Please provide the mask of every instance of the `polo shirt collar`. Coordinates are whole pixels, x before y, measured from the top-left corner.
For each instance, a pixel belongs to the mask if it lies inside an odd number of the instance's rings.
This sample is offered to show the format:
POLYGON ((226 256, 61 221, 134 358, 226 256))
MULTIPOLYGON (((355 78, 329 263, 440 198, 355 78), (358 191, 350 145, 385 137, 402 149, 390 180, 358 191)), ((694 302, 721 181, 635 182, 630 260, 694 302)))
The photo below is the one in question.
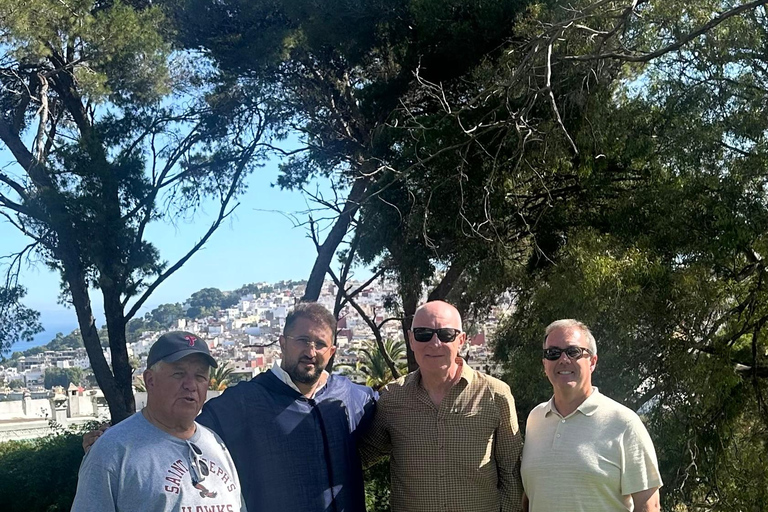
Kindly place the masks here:
MULTIPOLYGON (((581 403, 574 412, 580 412, 586 416, 592 416, 597 410, 599 406, 599 391, 597 387, 593 385, 593 390, 589 397, 581 403)), ((552 396, 545 406, 545 417, 551 413, 554 413, 561 416, 554 405, 554 396, 552 396)))
POLYGON ((586 416, 591 416, 597 411, 599 404, 599 397, 598 399, 599 392, 597 387, 593 386, 593 390, 589 397, 576 409, 586 416))

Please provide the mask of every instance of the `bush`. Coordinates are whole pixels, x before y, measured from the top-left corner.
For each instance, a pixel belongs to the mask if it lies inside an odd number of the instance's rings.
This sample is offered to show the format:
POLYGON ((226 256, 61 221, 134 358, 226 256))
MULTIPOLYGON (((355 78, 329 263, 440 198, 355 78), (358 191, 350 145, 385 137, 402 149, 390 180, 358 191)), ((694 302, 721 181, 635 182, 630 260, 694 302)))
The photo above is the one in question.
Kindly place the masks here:
MULTIPOLYGON (((82 442, 82 432, 60 430, 56 433, 36 440, 26 441, 12 441, 0 443, 0 500, 3 512, 64 512, 70 510, 75 494, 80 463, 83 457, 82 442)), ((88 429, 94 428, 91 424, 88 429)))
POLYGON ((390 512, 390 507, 389 503, 390 497, 390 469, 389 458, 380 462, 364 470, 366 507, 367 512, 390 512))

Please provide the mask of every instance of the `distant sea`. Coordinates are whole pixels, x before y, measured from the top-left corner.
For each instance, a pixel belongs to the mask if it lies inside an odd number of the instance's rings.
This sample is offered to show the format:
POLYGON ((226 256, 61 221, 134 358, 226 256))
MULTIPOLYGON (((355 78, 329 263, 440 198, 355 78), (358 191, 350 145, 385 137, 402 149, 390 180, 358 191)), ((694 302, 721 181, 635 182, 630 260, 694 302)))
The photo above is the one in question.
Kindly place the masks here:
POLYGON ((68 311, 58 312, 45 313, 47 312, 41 312, 41 322, 45 330, 35 336, 31 342, 26 342, 22 341, 14 343, 9 351, 2 354, 8 357, 13 351, 23 351, 35 347, 47 344, 54 339, 57 333, 68 334, 77 328, 77 322, 74 311, 68 311))

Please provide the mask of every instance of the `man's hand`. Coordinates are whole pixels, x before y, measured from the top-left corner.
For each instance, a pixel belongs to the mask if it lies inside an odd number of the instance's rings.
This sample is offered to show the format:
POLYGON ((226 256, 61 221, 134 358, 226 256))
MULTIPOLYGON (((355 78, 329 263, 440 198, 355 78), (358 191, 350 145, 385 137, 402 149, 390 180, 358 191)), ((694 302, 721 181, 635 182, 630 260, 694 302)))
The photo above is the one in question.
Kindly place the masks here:
POLYGON ((83 440, 82 445, 85 453, 87 453, 96 440, 111 426, 109 422, 101 423, 96 430, 92 430, 83 435, 83 440))

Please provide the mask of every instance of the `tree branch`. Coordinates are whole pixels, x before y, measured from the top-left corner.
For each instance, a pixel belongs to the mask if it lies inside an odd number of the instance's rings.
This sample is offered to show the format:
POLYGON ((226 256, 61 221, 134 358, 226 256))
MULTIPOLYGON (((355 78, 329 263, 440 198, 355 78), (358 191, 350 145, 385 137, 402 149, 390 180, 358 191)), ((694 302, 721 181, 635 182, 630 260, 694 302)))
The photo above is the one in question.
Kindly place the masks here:
MULTIPOLYGON (((398 379, 400 375, 394 362, 386 350, 384 346, 380 328, 365 312, 356 301, 348 296, 345 296, 345 300, 353 307, 370 328, 375 338, 378 350, 384 359, 392 374, 393 379, 398 379)), ((339 289, 342 290, 342 283, 330 267, 327 271, 339 289)), ((346 295, 346 291, 342 293, 346 295)))
MULTIPOLYGON (((221 205, 217 218, 197 244, 191 248, 189 252, 181 258, 172 266, 158 277, 145 291, 125 316, 126 322, 132 318, 158 286, 186 263, 208 240, 221 224, 223 220, 229 216, 237 206, 237 204, 227 211, 228 205, 230 201, 234 196, 240 184, 240 179, 245 169, 257 146, 254 142, 247 151, 243 154, 226 195, 223 199, 221 205)), ((129 297, 125 297, 124 306, 127 302, 129 297)))
POLYGON ((743 4, 720 14, 699 28, 689 33, 674 43, 671 44, 652 52, 638 55, 623 53, 611 52, 594 55, 566 56, 564 60, 581 61, 586 61, 608 59, 615 59, 630 62, 647 62, 668 53, 679 49, 686 44, 727 20, 744 12, 768 4, 768 0, 756 0, 745 4, 743 4))

